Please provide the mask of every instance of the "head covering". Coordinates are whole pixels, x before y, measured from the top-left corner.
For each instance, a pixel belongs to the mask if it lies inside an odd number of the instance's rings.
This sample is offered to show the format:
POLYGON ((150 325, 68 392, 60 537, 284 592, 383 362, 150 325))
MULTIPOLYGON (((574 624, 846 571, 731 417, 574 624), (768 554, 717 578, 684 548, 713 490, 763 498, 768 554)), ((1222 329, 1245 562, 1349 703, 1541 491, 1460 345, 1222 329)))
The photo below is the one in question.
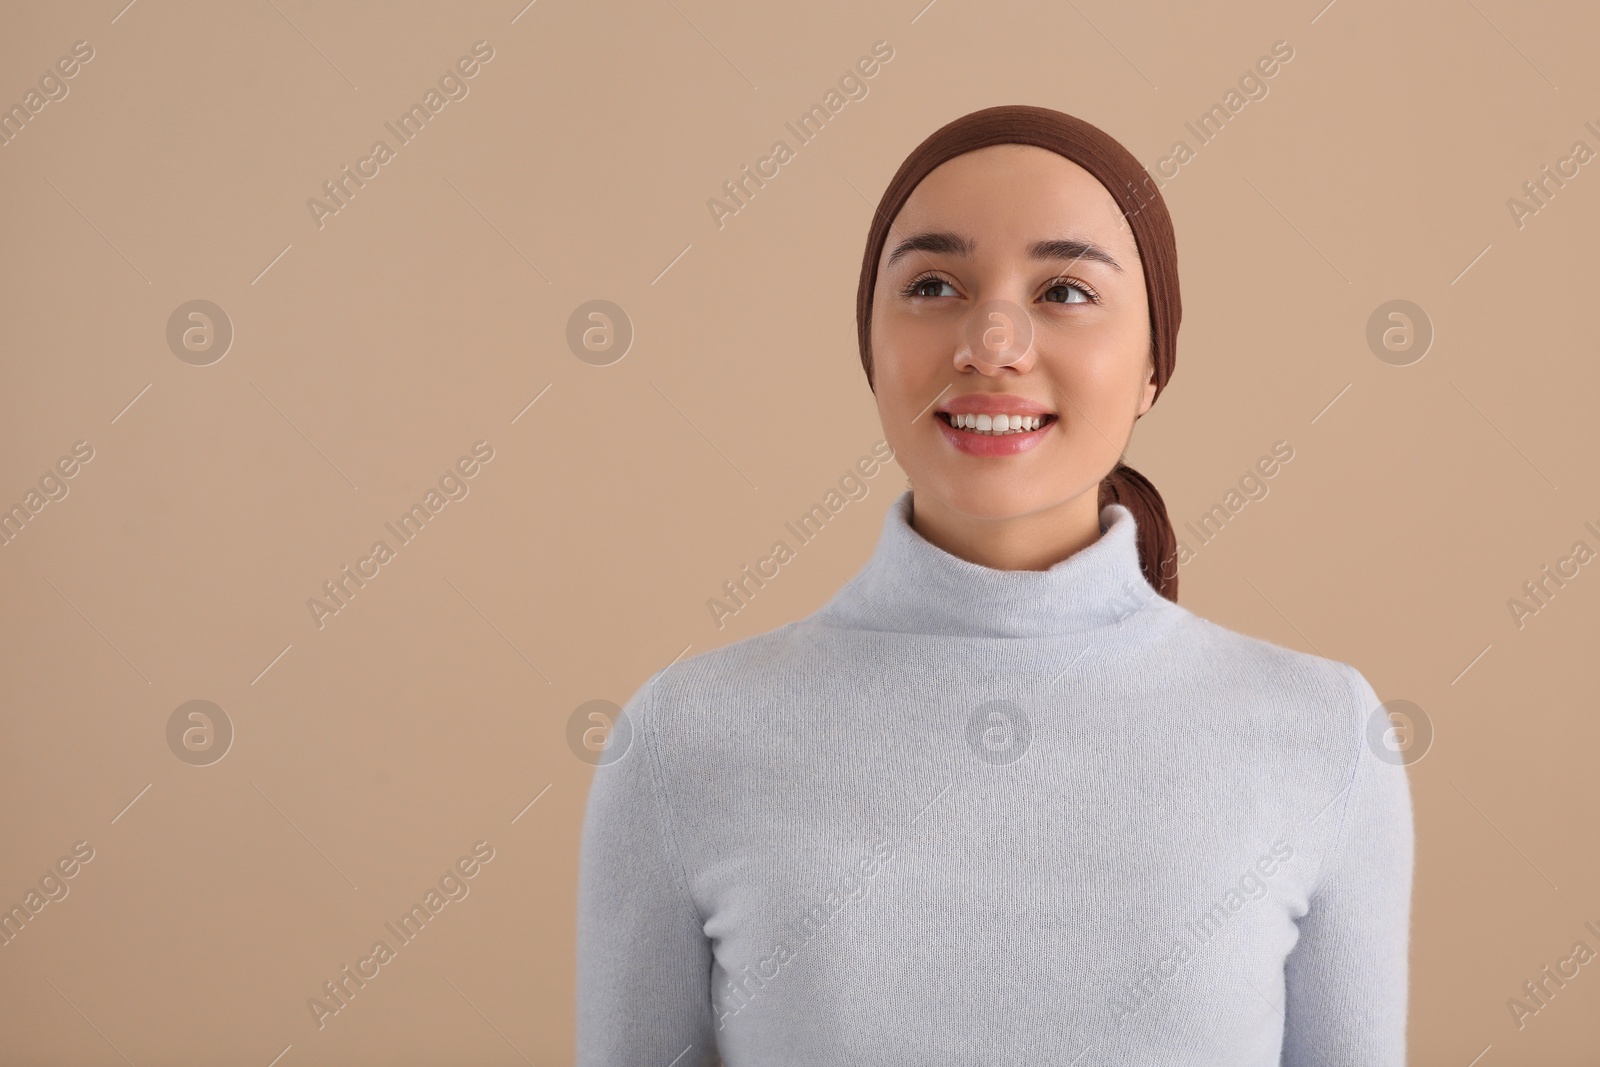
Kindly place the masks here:
MULTIPOLYGON (((1088 122, 1052 109, 1027 105, 1005 105, 974 111, 937 129, 910 153, 886 187, 869 228, 858 289, 857 308, 858 345, 870 386, 873 382, 870 324, 878 264, 891 224, 917 185, 933 170, 953 157, 996 144, 1024 144, 1051 150, 1084 168, 1111 194, 1130 226, 1138 248, 1147 288, 1156 399, 1172 374, 1175 361, 1175 340, 1181 317, 1175 238, 1170 216, 1155 182, 1141 164, 1116 140, 1088 122)), ((1136 519, 1141 569, 1153 588, 1169 600, 1177 601, 1176 539, 1161 496, 1144 476, 1120 460, 1099 486, 1099 508, 1115 502, 1126 506, 1136 519)))

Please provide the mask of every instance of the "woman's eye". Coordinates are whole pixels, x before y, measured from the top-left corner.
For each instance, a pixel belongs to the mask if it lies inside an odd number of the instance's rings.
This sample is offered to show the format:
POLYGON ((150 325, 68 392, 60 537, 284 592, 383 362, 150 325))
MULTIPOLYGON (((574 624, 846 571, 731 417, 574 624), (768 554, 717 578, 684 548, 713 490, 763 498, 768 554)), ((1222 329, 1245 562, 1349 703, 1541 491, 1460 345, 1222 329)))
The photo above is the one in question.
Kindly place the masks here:
POLYGON ((1045 299, 1055 302, 1070 303, 1091 302, 1089 295, 1082 287, 1066 282, 1058 282, 1050 287, 1045 294, 1045 299), (1069 292, 1078 294, 1077 298, 1066 297, 1058 299, 1050 295, 1059 292, 1069 292))
POLYGON ((911 296, 932 296, 955 295, 953 288, 949 283, 939 277, 928 277, 914 281, 906 293, 911 296), (936 287, 940 286, 950 289, 950 293, 943 293, 936 291, 928 291, 930 287, 936 287))

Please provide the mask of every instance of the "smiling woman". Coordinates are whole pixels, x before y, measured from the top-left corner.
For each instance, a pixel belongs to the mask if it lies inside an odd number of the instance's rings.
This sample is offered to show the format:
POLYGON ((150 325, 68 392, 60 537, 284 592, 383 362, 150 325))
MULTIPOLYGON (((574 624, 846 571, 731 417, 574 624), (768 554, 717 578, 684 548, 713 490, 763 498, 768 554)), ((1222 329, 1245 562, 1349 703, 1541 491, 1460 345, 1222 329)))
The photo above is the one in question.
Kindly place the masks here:
POLYGON ((596 769, 583 830, 578 919, 578 1064, 864 1065, 1227 1064, 1231 1067, 1404 1064, 1413 829, 1406 767, 1365 741, 1379 698, 1356 668, 1232 632, 1178 606, 1173 528, 1155 486, 1121 461, 1134 428, 1172 375, 1181 310, 1172 222, 1139 163, 1102 130, 1053 110, 1015 105, 974 112, 936 131, 900 166, 872 217, 856 304, 861 359, 889 445, 913 485, 889 506, 872 559, 819 610, 782 628, 671 664, 640 687, 624 710, 634 743, 596 769))

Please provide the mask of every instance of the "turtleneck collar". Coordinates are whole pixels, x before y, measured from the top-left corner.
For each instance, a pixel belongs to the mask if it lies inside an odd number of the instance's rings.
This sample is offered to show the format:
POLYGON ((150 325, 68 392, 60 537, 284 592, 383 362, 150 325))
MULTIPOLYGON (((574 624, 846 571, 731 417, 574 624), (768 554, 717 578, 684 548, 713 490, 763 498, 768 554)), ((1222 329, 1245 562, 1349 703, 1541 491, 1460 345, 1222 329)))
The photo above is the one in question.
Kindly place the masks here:
POLYGON ((871 559, 813 618, 820 623, 841 628, 972 637, 1031 638, 1076 634, 1109 628, 1132 629, 1175 606, 1160 596, 1144 577, 1139 561, 1135 517, 1123 504, 1108 504, 1100 513, 1101 537, 1046 570, 1001 570, 963 560, 926 540, 910 525, 913 491, 908 488, 896 499, 884 517, 879 541, 871 559))

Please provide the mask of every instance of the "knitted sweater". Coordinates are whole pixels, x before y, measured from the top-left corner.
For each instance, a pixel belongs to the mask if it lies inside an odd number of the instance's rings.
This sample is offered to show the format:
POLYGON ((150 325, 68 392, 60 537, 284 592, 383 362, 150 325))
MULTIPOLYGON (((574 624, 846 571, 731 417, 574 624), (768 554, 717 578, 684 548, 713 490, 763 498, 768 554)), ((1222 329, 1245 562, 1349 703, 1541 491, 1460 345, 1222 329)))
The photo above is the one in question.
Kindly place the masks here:
POLYGON ((1410 789, 1373 689, 1354 667, 1235 633, 1158 596, 1140 572, 1133 514, 1117 503, 1101 510, 1101 538, 1045 571, 1005 571, 969 563, 929 543, 911 527, 909 489, 889 508, 871 561, 811 617, 685 660, 653 675, 627 702, 593 778, 582 835, 577 924, 577 1044, 582 1067, 746 1067, 858 1065, 1226 1065, 1230 1067, 1383 1067, 1404 1064, 1413 832, 1410 789))

